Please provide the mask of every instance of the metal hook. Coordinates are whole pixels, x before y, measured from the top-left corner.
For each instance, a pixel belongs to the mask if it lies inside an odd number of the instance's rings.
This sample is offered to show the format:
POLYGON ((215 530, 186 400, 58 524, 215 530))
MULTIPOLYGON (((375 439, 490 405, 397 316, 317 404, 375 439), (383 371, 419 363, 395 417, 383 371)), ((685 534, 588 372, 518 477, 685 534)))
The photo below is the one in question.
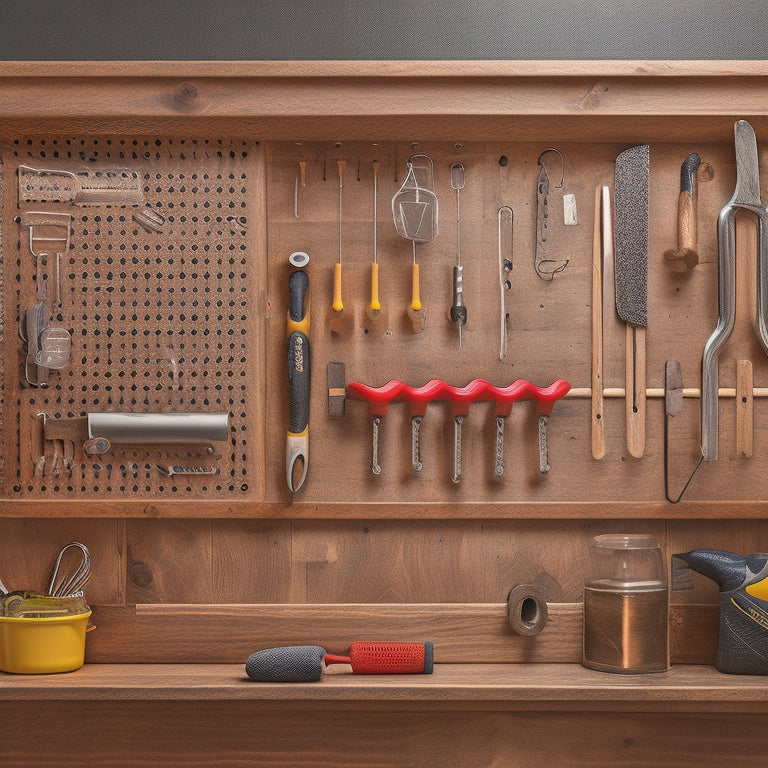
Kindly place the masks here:
POLYGON ((561 163, 561 181, 554 188, 558 189, 563 188, 564 184, 564 158, 561 152, 555 148, 550 147, 542 151, 537 160, 537 165, 543 167, 542 158, 548 153, 554 153, 558 155, 560 159, 561 163))

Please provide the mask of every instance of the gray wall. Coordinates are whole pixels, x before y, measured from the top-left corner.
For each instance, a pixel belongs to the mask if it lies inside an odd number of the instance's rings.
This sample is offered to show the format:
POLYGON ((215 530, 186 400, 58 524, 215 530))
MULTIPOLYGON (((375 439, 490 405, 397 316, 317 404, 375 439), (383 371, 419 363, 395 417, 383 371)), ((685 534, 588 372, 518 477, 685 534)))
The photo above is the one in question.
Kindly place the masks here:
POLYGON ((768 0, 522 0, 518 2, 495 0, 387 0, 373 3, 348 0, 143 0, 0 0, 0 60, 89 60, 344 59, 637 59, 768 59, 768 0))

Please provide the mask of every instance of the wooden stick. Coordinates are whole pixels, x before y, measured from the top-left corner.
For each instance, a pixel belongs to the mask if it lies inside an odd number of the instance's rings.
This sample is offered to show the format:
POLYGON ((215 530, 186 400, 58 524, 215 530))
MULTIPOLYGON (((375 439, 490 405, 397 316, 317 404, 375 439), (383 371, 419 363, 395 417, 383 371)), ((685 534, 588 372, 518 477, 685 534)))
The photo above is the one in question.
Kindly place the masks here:
POLYGON ((737 455, 741 458, 750 458, 753 454, 753 372, 751 360, 738 360, 737 365, 736 398, 736 443, 737 455))
POLYGON ((627 394, 625 401, 627 447, 630 454, 636 458, 642 458, 645 448, 646 388, 646 328, 642 326, 636 326, 626 323, 626 346, 625 350, 626 360, 626 381, 625 385, 627 394))
POLYGON ((591 443, 593 459, 602 459, 605 454, 605 448, 603 410, 603 389, 602 385, 603 371, 603 288, 602 283, 604 230, 606 219, 610 220, 610 204, 607 187, 596 189, 594 219, 592 263, 592 368, 591 391, 591 443))

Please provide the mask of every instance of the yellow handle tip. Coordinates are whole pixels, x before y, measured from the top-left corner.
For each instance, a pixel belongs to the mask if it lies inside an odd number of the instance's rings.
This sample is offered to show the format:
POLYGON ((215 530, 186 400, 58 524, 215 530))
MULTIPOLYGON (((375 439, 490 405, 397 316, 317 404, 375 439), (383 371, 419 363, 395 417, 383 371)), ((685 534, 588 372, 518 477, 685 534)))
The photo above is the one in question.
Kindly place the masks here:
POLYGON ((334 311, 339 312, 343 311, 342 292, 342 267, 341 263, 335 263, 334 268, 333 295, 332 307, 334 311))
POLYGON ((377 263, 373 263, 371 266, 371 299, 369 309, 374 312, 379 312, 381 309, 378 293, 378 282, 379 272, 377 263))
POLYGON ((411 308, 415 311, 419 311, 423 308, 420 299, 420 272, 418 263, 414 263, 412 269, 412 295, 411 308))

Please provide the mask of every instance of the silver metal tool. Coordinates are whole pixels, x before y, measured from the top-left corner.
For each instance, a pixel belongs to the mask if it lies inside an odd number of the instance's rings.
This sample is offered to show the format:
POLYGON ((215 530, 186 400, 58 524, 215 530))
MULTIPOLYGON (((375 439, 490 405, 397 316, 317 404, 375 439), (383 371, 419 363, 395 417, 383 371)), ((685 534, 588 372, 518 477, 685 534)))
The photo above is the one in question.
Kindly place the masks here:
POLYGON ((87 546, 77 541, 73 541, 62 548, 56 560, 48 589, 48 596, 65 597, 75 595, 81 591, 91 578, 91 557, 87 546), (73 563, 67 562, 72 559, 72 554, 77 555, 73 563))
POLYGON ((60 458, 65 470, 71 472, 75 451, 75 443, 82 444, 84 453, 90 456, 100 456, 106 454, 113 445, 195 445, 227 440, 229 429, 229 413, 168 412, 144 413, 106 412, 71 418, 49 418, 43 413, 36 414, 42 421, 44 442, 53 445, 53 454, 49 462, 44 455, 36 466, 36 474, 57 473, 60 458))
POLYGON ((428 155, 418 154, 409 158, 405 180, 399 190, 392 198, 392 211, 396 231, 402 237, 412 241, 413 253, 412 276, 412 297, 406 313, 411 321, 414 333, 423 331, 426 321, 426 311, 423 307, 420 297, 420 271, 416 256, 416 244, 430 241, 438 235, 438 199, 434 191, 434 177, 432 160, 428 155))
POLYGON ((506 356, 507 348, 507 338, 509 315, 506 308, 506 297, 511 288, 511 275, 513 267, 513 237, 514 215, 512 208, 508 206, 501 206, 497 211, 498 225, 498 262, 500 297, 500 338, 499 359, 503 360, 506 356))
POLYGON ((456 193, 456 227, 457 249, 457 262, 453 269, 453 304, 450 310, 450 319, 458 327, 459 341, 459 347, 462 343, 462 329, 467 320, 467 310, 463 300, 463 267, 461 263, 461 224, 460 191, 464 188, 465 182, 464 166, 460 163, 453 163, 450 168, 451 176, 451 185, 456 193))
POLYGON ((90 168, 73 171, 61 168, 37 168, 23 164, 18 166, 19 192, 19 200, 23 202, 69 202, 82 205, 96 204, 139 205, 143 202, 142 180, 138 173, 125 168, 90 168))
POLYGON ((735 218, 739 208, 756 214, 758 220, 757 241, 756 292, 756 332, 764 349, 768 354, 768 231, 768 209, 762 204, 759 176, 759 162, 755 132, 748 122, 741 120, 734 125, 736 164, 736 186, 732 198, 722 209, 718 218, 718 306, 719 310, 717 323, 704 348, 702 367, 701 410, 701 439, 703 460, 708 461, 718 460, 718 405, 719 383, 718 358, 720 351, 732 333, 736 317, 736 235, 735 218))
POLYGON ((36 303, 24 311, 20 319, 19 333, 27 348, 25 367, 25 376, 27 383, 33 386, 47 386, 49 379, 49 369, 63 369, 68 363, 71 349, 71 335, 66 328, 50 327, 54 314, 54 306, 61 308, 61 255, 68 252, 70 243, 70 227, 72 218, 70 214, 42 211, 27 211, 20 218, 20 225, 28 229, 29 249, 35 263, 36 303))
POLYGON ((204 476, 215 475, 219 473, 219 468, 216 466, 194 466, 172 465, 158 465, 158 469, 164 474, 168 476, 183 475, 189 475, 204 476))
POLYGON ((111 444, 195 444, 228 440, 229 413, 152 413, 106 412, 88 414, 87 419, 88 438, 106 440, 111 444))
POLYGON ((562 189, 564 182, 564 162, 562 154, 557 149, 549 148, 543 151, 537 161, 539 168, 537 179, 537 235, 534 266, 537 274, 544 281, 551 282, 555 275, 563 271, 569 263, 569 259, 555 258, 551 252, 550 235, 551 231, 550 194, 552 189, 547 171, 542 159, 549 153, 555 153, 561 158, 562 172, 560 183, 553 188, 562 189))

